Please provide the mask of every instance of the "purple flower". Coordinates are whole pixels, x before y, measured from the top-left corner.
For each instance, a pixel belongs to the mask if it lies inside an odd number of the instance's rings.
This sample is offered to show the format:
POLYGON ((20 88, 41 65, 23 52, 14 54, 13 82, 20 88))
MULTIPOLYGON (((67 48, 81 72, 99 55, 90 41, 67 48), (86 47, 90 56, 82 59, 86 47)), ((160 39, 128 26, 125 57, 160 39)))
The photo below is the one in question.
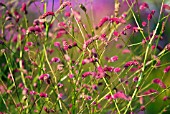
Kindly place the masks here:
POLYGON ((91 75, 93 73, 89 72, 86 72, 82 74, 83 79, 84 78, 91 75))
POLYGON ((69 74, 69 78, 72 78, 70 79, 74 78, 74 74, 69 74))
POLYGON ((142 10, 143 10, 150 7, 148 5, 146 2, 143 2, 142 5, 140 5, 139 9, 142 10))
POLYGON ((142 23, 143 28, 144 27, 148 24, 144 21, 142 23))
POLYGON ((137 76, 133 78, 133 81, 136 82, 138 81, 139 77, 137 77, 137 76))
POLYGON ((102 18, 99 23, 98 26, 99 27, 100 27, 106 22, 110 19, 109 18, 107 15, 106 17, 102 18))
POLYGON ((114 72, 117 73, 121 71, 121 68, 117 67, 115 69, 114 67, 114 72))
POLYGON ((110 62, 114 62, 118 60, 118 56, 114 56, 110 58, 109 61, 110 62))
POLYGON ((163 7, 163 9, 168 10, 170 10, 170 6, 168 4, 164 4, 163 7))
POLYGON ((63 98, 63 94, 61 93, 59 93, 58 96, 59 99, 62 99, 63 98))
POLYGON ((160 87, 165 89, 166 87, 166 86, 159 78, 155 78, 155 80, 154 78, 152 82, 159 85, 160 87))
POLYGON ((36 95, 38 93, 32 90, 31 92, 30 90, 30 95, 36 95))
POLYGON ((26 3, 22 3, 22 6, 20 10, 26 14, 27 14, 26 5, 26 3))
POLYGON ((23 95, 27 95, 28 93, 28 88, 24 88, 22 92, 23 95))
POLYGON ((164 73, 168 73, 170 69, 170 66, 168 66, 164 69, 164 73))
POLYGON ((54 57, 51 59, 51 63, 56 62, 56 63, 60 62, 60 58, 54 57))
POLYGON ((42 91, 39 95, 40 97, 44 97, 44 98, 48 97, 48 94, 43 92, 42 91))
POLYGON ((50 75, 48 74, 43 74, 39 76, 39 80, 45 80, 50 78, 50 75))
POLYGON ((56 47, 60 47, 60 42, 54 42, 54 46, 56 47))
POLYGON ((54 12, 47 12, 45 13, 38 18, 43 19, 50 15, 53 16, 54 16, 54 12))
POLYGON ((125 63, 124 67, 126 68, 133 65, 137 66, 139 63, 136 61, 127 61, 129 62, 125 63))
POLYGON ((114 99, 120 98, 126 100, 130 100, 131 98, 127 96, 122 92, 118 91, 120 92, 115 93, 112 97, 114 99))
POLYGON ((157 91, 153 89, 151 89, 147 90, 145 93, 144 91, 144 95, 149 95, 153 93, 159 93, 157 91))

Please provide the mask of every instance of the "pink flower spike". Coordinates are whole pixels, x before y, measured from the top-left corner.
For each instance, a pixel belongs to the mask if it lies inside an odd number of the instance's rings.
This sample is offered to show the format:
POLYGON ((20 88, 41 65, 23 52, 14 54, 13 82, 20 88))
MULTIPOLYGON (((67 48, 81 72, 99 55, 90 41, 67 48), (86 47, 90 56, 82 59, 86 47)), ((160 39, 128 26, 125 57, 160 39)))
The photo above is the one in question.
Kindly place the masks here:
POLYGON ((144 27, 148 24, 144 21, 142 23, 143 28, 144 27))
POLYGON ((164 4, 163 7, 163 9, 168 10, 170 10, 170 6, 166 4, 164 4))
POLYGON ((44 98, 48 97, 48 94, 43 92, 42 91, 39 95, 40 97, 44 97, 44 98))
POLYGON ((54 12, 47 12, 45 13, 38 18, 43 19, 50 15, 53 16, 54 16, 54 12))
POLYGON ((54 42, 54 46, 56 47, 60 47, 60 42, 54 42))
POLYGON ((109 61, 110 62, 114 62, 118 60, 118 56, 114 56, 110 58, 109 61))
POLYGON ((116 30, 115 32, 114 30, 113 35, 118 37, 119 35, 119 34, 116 30))
POLYGON ((63 95, 62 93, 59 93, 58 96, 59 99, 62 99, 63 95))
POLYGON ((143 2, 142 5, 140 5, 139 9, 142 10, 143 10, 150 7, 148 5, 146 2, 143 2))
POLYGON ((112 97, 114 99, 120 98, 126 100, 130 100, 131 98, 126 96, 123 92, 119 92, 115 93, 112 97))
POLYGON ((170 70, 170 66, 168 66, 164 69, 164 73, 168 73, 170 70))
POLYGON ((50 77, 50 75, 48 74, 43 74, 39 76, 39 80, 43 80, 51 78, 50 77))
POLYGON ((98 26, 99 27, 100 27, 106 22, 110 19, 109 18, 107 15, 106 17, 102 18, 99 23, 98 26))
POLYGON ((54 57, 51 59, 51 62, 56 62, 56 63, 60 62, 60 58, 54 57))
POLYGON ((128 54, 132 52, 128 49, 125 49, 121 52, 124 54, 128 54))
POLYGON ((117 68, 119 67, 115 68, 114 67, 114 72, 117 73, 121 71, 121 68, 117 68))
POLYGON ((166 86, 159 78, 155 78, 152 82, 159 85, 161 88, 165 89, 166 87, 166 86))
POLYGON ((27 41, 26 46, 33 46, 33 42, 28 42, 27 41))
POLYGON ((30 51, 29 50, 29 49, 26 45, 24 48, 25 53, 26 52, 30 51))
POLYGON ((64 16, 65 14, 65 17, 70 17, 70 12, 65 12, 64 16))
POLYGON ((74 74, 69 74, 69 78, 72 78, 70 79, 74 78, 74 74))
POLYGON ((154 93, 159 93, 157 91, 153 89, 151 89, 147 90, 145 93, 144 91, 144 95, 150 95, 154 93))
POLYGON ((26 14, 27 14, 26 5, 26 3, 23 3, 21 9, 20 10, 26 14))

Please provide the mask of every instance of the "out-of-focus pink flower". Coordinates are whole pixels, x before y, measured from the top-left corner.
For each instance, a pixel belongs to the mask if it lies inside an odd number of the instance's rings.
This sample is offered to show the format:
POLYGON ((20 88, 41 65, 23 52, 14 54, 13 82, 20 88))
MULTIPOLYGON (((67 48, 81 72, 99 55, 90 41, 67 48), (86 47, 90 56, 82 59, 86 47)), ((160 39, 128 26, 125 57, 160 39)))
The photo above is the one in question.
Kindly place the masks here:
POLYGON ((60 42, 54 42, 54 46, 56 47, 60 47, 60 42))
POLYGON ((118 60, 118 56, 114 56, 110 58, 109 61, 110 62, 114 62, 118 60))
POLYGON ((40 97, 44 97, 44 98, 48 97, 48 94, 43 92, 42 91, 39 95, 40 97))
POLYGON ((100 27, 106 22, 110 19, 109 18, 107 15, 106 17, 102 18, 99 23, 98 26, 99 27, 100 27))
POLYGON ((163 7, 163 9, 168 10, 170 10, 170 6, 168 4, 164 4, 163 7))
POLYGON ((52 15, 50 16, 54 16, 54 12, 47 12, 45 13, 38 18, 42 19, 47 18, 45 17, 52 15))
POLYGON ((155 93, 159 93, 157 91, 153 89, 151 89, 147 90, 145 93, 144 91, 144 95, 149 95, 155 93))
POLYGON ((170 66, 168 66, 164 69, 164 73, 168 73, 170 70, 170 66))
POLYGON ((119 67, 115 68, 114 67, 114 72, 117 73, 121 71, 121 68, 117 68, 119 67))
POLYGON ((122 92, 118 91, 120 92, 115 93, 112 97, 114 99, 120 98, 126 100, 130 100, 131 98, 127 96, 122 92))
POLYGON ((26 3, 23 3, 21 9, 20 10, 26 14, 27 14, 26 5, 26 3))
POLYGON ((166 85, 160 80, 162 79, 156 78, 152 80, 152 82, 159 85, 160 87, 165 89, 166 87, 166 85))
POLYGON ((143 10, 150 7, 148 5, 146 2, 143 2, 142 5, 140 5, 139 9, 142 10, 143 10))
POLYGON ((124 54, 128 54, 132 52, 128 49, 125 49, 121 52, 124 54))
POLYGON ((144 21, 142 23, 143 28, 144 27, 148 24, 144 21))
POLYGON ((56 57, 54 57, 51 59, 51 63, 56 62, 56 63, 60 62, 60 58, 56 57))

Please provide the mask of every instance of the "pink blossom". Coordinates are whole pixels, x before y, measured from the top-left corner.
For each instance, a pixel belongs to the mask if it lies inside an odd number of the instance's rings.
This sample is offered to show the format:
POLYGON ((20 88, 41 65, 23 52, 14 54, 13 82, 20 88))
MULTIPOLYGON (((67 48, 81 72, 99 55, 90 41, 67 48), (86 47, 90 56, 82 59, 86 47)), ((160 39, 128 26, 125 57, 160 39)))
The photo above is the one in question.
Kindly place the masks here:
POLYGON ((133 81, 136 82, 138 81, 139 77, 137 77, 137 76, 133 78, 133 81))
POLYGON ((48 97, 48 94, 43 92, 42 91, 39 95, 40 97, 44 97, 44 98, 48 97))
POLYGON ((117 73, 121 71, 121 68, 116 67, 115 69, 114 67, 114 72, 117 73))
POLYGON ((30 51, 29 50, 29 49, 26 45, 24 48, 25 53, 26 52, 30 51))
POLYGON ((45 80, 50 78, 50 75, 48 74, 43 74, 39 76, 39 80, 45 80))
POLYGON ((65 12, 64 16, 65 14, 65 17, 70 17, 70 12, 65 12))
POLYGON ((20 10, 26 14, 27 14, 26 5, 26 3, 22 3, 22 6, 20 10))
POLYGON ((69 78, 72 78, 70 79, 74 78, 74 74, 69 74, 69 78))
POLYGON ((126 100, 130 100, 131 98, 127 96, 122 92, 118 91, 120 92, 115 93, 112 97, 114 99, 120 98, 126 100))
POLYGON ((121 52, 124 54, 129 54, 131 51, 129 49, 125 49, 121 52))
POLYGON ((102 18, 99 23, 98 26, 99 27, 100 27, 106 22, 110 19, 109 18, 107 15, 106 17, 102 18))
POLYGON ((170 10, 170 6, 168 4, 164 4, 163 7, 163 9, 168 10, 170 10))
POLYGON ((153 93, 159 93, 157 91, 153 89, 151 89, 147 90, 145 93, 144 91, 144 95, 149 95, 153 93))
POLYGON ((30 90, 30 95, 36 95, 38 93, 32 90, 31 92, 30 90))
POLYGON ((58 63, 59 61, 60 63, 60 58, 56 57, 54 57, 51 59, 51 63, 54 62, 58 63))
POLYGON ((24 88, 22 92, 23 95, 27 95, 28 93, 28 88, 24 88))
POLYGON ((54 42, 54 46, 56 47, 60 47, 60 42, 54 42))
POLYGON ((170 66, 168 66, 164 69, 164 73, 168 73, 170 70, 170 66))
POLYGON ((166 85, 158 78, 156 78, 152 80, 152 82, 159 85, 160 87, 165 89, 166 87, 166 85))
POLYGON ((144 21, 142 23, 143 28, 144 27, 148 24, 144 21))
POLYGON ((38 18, 43 19, 50 15, 53 16, 54 16, 54 12, 47 12, 45 13, 38 18))
POLYGON ((114 56, 110 58, 109 61, 110 62, 114 62, 118 60, 118 56, 114 56))
POLYGON ((143 10, 150 7, 148 5, 146 2, 143 2, 142 5, 140 5, 139 9, 142 10, 143 10))
POLYGON ((63 96, 63 94, 61 93, 60 94, 59 92, 58 97, 60 100, 63 96))
POLYGON ((119 35, 119 34, 116 30, 115 32, 114 30, 113 35, 118 37, 119 35))

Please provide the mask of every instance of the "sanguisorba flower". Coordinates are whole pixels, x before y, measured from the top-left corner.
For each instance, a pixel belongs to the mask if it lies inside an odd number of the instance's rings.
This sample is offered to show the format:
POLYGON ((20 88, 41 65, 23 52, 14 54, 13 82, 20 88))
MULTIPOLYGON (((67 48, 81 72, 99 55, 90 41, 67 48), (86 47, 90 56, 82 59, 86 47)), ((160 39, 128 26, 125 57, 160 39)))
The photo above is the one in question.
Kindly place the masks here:
POLYGON ((130 100, 132 98, 127 96, 122 92, 120 91, 116 93, 111 97, 114 99, 120 98, 126 100, 130 100))
POLYGON ((164 69, 164 73, 168 73, 170 70, 170 66, 168 66, 164 69))
POLYGON ((48 94, 43 92, 42 91, 39 95, 40 97, 44 97, 44 98, 48 97, 48 94))
POLYGON ((161 88, 165 89, 166 87, 166 85, 160 80, 162 79, 156 78, 152 80, 153 83, 158 84, 161 88))

